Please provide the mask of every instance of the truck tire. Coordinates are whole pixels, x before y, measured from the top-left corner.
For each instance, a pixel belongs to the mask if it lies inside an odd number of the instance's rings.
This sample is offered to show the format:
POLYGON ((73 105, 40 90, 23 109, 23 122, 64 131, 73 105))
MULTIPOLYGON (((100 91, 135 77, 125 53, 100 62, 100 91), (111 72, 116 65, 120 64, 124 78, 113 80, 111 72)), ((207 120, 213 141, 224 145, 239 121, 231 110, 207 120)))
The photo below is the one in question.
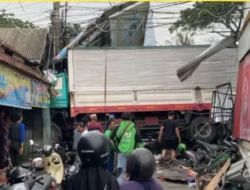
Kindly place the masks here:
POLYGON ((215 140, 217 134, 217 130, 216 130, 215 126, 211 125, 209 122, 209 121, 208 117, 202 116, 201 116, 194 119, 193 119, 189 127, 190 127, 191 138, 193 138, 197 133, 197 137, 196 135, 195 139, 200 140, 205 142, 210 143, 215 140), (199 132, 200 130, 200 134, 199 132))
POLYGON ((59 136, 62 140, 62 135, 60 127, 56 125, 56 124, 52 122, 51 125, 51 141, 54 142, 58 142, 58 138, 59 136))

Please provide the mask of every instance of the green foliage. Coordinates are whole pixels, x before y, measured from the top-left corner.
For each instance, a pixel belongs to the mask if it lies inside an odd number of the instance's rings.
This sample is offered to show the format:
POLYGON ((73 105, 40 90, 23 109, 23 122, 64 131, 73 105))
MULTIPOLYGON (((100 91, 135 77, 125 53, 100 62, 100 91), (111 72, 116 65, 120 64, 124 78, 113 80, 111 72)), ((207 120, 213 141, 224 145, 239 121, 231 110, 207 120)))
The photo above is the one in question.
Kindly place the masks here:
POLYGON ((3 28, 12 28, 16 27, 25 28, 35 28, 35 26, 31 23, 28 21, 23 21, 20 19, 15 18, 13 13, 5 13, 5 11, 2 11, 2 14, 0 14, 0 27, 3 28))
POLYGON ((188 8, 180 12, 180 19, 173 23, 169 30, 172 33, 178 29, 180 29, 183 31, 196 31, 197 29, 204 30, 208 30, 211 32, 217 33, 223 36, 226 36, 224 31, 219 30, 215 30, 214 24, 220 24, 224 26, 230 34, 238 33, 240 28, 243 17, 243 2, 197 2, 193 4, 193 8, 188 8))
POLYGON ((79 33, 83 31, 83 27, 79 24, 75 24, 72 26, 68 26, 67 25, 66 30, 65 33, 66 31, 65 39, 66 37, 65 41, 67 45, 68 44, 70 40, 77 36, 78 34, 79 33))
POLYGON ((181 46, 193 45, 194 43, 193 37, 194 33, 189 34, 188 32, 184 33, 178 32, 176 34, 176 39, 175 37, 176 43, 176 45, 183 45, 181 46))

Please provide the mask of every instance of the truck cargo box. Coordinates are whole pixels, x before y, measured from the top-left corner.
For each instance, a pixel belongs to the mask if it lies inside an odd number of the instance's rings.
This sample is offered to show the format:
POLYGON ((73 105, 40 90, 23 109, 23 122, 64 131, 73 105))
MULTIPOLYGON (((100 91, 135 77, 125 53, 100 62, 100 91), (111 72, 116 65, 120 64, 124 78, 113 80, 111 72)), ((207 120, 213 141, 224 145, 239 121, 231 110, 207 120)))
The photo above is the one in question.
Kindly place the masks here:
POLYGON ((204 51, 209 46, 177 46, 173 47, 155 47, 108 49, 89 49, 75 48, 68 51, 68 68, 71 115, 73 117, 80 113, 97 113, 120 112, 128 111, 135 112, 161 111, 174 110, 209 110, 213 91, 216 85, 224 83, 231 82, 233 90, 236 88, 238 65, 236 64, 237 52, 237 48, 226 48, 203 62, 191 78, 184 82, 180 82, 176 75, 176 70, 189 61, 204 51))

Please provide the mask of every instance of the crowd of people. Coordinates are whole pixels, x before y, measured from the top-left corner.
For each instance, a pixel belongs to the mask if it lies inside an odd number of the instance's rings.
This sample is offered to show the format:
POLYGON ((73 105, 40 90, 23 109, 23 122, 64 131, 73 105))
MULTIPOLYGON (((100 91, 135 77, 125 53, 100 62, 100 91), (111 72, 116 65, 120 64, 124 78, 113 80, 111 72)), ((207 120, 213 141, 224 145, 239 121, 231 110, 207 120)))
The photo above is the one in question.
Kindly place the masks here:
POLYGON ((70 154, 75 154, 80 160, 81 165, 78 173, 70 177, 68 182, 70 190, 82 190, 86 189, 93 190, 118 190, 120 189, 125 190, 130 189, 147 190, 163 190, 162 186, 153 177, 156 167, 156 163, 153 155, 149 150, 142 148, 142 143, 137 129, 135 125, 133 115, 130 113, 122 113, 122 121, 116 126, 114 114, 110 116, 105 130, 100 128, 103 127, 98 123, 96 114, 90 115, 90 120, 86 117, 82 118, 81 121, 76 123, 76 127, 74 139, 74 151, 70 154))
MULTIPOLYGON (((150 151, 143 148, 142 140, 139 131, 135 125, 135 117, 130 113, 123 113, 121 117, 121 122, 116 123, 115 114, 110 114, 108 121, 104 128, 98 121, 97 115, 93 114, 88 117, 83 117, 79 122, 75 123, 74 139, 72 152, 67 153, 68 160, 73 160, 80 162, 80 169, 78 173, 69 178, 70 190, 83 190, 87 189, 92 190, 103 190, 104 188, 112 190, 119 189, 135 189, 142 190, 149 189, 162 190, 161 185, 152 177, 156 169, 154 157, 150 151)), ((10 156, 13 166, 19 166, 21 161, 20 157, 23 153, 25 136, 25 126, 22 121, 23 119, 21 114, 17 114, 11 119, 9 115, 5 115, 4 111, 0 109, 0 135, 2 136, 0 144, 0 169, 6 168, 6 162, 10 156)), ((174 118, 174 112, 168 112, 168 120, 164 122, 160 130, 158 139, 163 145, 162 157, 166 156, 167 151, 171 151, 172 159, 175 159, 177 146, 181 141, 181 137, 178 128, 178 123, 174 118)))

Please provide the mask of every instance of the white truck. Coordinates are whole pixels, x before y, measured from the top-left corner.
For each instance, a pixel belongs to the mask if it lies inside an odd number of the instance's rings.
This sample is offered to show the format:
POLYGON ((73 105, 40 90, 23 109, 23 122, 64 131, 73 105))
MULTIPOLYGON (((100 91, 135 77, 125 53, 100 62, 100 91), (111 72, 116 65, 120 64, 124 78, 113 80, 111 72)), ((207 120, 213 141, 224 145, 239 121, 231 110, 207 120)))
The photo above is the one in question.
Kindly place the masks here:
MULTIPOLYGON (((142 138, 146 140, 156 140, 157 134, 161 121, 166 119, 168 110, 175 111, 177 120, 178 119, 182 127, 189 126, 189 135, 197 132, 202 125, 209 120, 209 112, 211 108, 211 103, 212 93, 216 85, 224 83, 231 82, 234 91, 236 87, 238 67, 236 63, 237 52, 237 48, 227 48, 219 52, 210 58, 205 60, 190 79, 182 83, 179 80, 176 75, 176 70, 189 61, 204 51, 209 46, 176 46, 174 47, 152 47, 130 48, 100 48, 96 49, 84 48, 73 48, 68 51, 68 89, 70 96, 70 114, 72 118, 84 114, 96 113, 101 122, 105 122, 107 114, 114 113, 118 119, 122 112, 132 112, 136 118, 136 125, 141 128, 142 138), (144 128, 147 132, 143 133, 144 128)), ((216 129, 212 126, 206 126, 209 127, 196 137, 211 143, 216 138, 216 129)))

